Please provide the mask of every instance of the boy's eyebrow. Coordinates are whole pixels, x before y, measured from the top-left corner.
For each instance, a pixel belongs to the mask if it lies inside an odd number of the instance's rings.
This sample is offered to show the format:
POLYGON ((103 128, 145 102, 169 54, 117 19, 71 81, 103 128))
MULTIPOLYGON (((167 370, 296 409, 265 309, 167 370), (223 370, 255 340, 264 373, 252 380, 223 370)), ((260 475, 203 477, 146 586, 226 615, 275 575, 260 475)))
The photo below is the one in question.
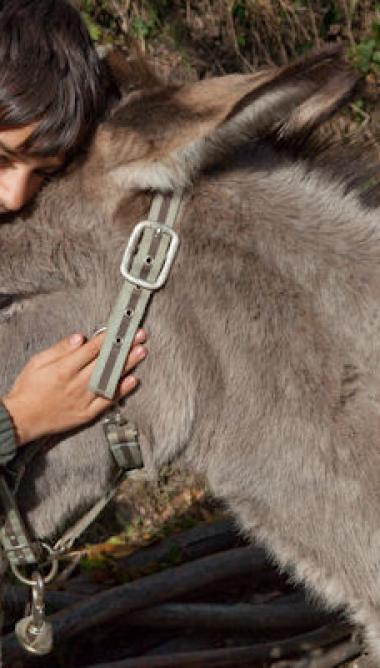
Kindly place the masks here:
MULTIPOLYGON (((22 153, 17 150, 17 146, 15 149, 12 149, 0 140, 0 150, 4 152, 7 156, 21 160, 22 160, 22 153)), ((64 165, 64 160, 57 162, 57 157, 52 157, 50 165, 46 157, 47 163, 45 166, 46 169, 61 169, 64 165)))
POLYGON ((15 157, 17 156, 17 152, 6 145, 1 141, 0 142, 0 149, 5 153, 13 157, 15 157))

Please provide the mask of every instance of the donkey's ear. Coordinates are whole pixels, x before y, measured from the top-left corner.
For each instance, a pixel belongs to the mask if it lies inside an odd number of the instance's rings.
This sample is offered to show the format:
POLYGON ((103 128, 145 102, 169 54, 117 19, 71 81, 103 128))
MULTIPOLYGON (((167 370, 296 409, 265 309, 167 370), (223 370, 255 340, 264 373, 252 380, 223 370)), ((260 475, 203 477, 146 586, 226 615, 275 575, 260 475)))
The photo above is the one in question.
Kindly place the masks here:
MULTIPOLYGON (((258 138, 274 131, 286 137, 308 133, 332 115, 351 96, 360 76, 352 72, 340 57, 341 48, 333 45, 283 68, 269 70, 250 75, 231 75, 188 84, 172 90, 170 97, 170 108, 161 101, 156 107, 154 119, 159 121, 161 115, 159 142, 159 158, 183 148, 189 156, 189 149, 198 166, 212 160, 213 148, 217 147, 218 151, 238 145, 250 138, 258 138), (208 147, 212 153, 207 155, 208 147)), ((145 117, 144 130, 149 133, 150 120, 145 117)))
POLYGON ((103 161, 125 185, 139 189, 152 188, 170 189, 192 180, 199 170, 217 160, 227 152, 249 140, 275 132, 285 137, 305 135, 333 113, 351 94, 358 78, 342 63, 338 48, 328 48, 286 67, 247 75, 231 75, 179 86, 157 85, 143 64, 113 63, 114 72, 119 67, 122 75, 133 86, 126 100, 119 105, 112 117, 111 122, 98 132, 97 145, 103 161))
POLYGON ((112 49, 105 56, 105 60, 112 75, 121 92, 124 100, 130 94, 136 91, 150 89, 163 85, 153 68, 143 56, 137 54, 128 58, 119 51, 112 49))
POLYGON ((241 98, 224 119, 224 124, 230 124, 232 131, 235 121, 253 136, 260 136, 275 128, 283 136, 307 134, 331 116, 352 96, 360 77, 350 69, 340 56, 342 48, 334 45, 276 71, 272 77, 241 98))

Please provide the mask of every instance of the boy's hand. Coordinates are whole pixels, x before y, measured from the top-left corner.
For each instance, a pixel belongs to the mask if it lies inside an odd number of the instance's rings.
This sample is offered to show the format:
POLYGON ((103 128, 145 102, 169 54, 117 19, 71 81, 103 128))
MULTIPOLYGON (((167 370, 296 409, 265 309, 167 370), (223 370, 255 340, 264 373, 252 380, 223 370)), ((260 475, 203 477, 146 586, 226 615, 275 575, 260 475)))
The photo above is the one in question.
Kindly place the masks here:
MULTIPOLYGON (((89 422, 109 407, 113 402, 98 396, 88 390, 88 384, 106 333, 102 333, 86 342, 82 334, 76 334, 61 341, 56 345, 34 356, 19 374, 11 390, 2 400, 12 418, 17 432, 20 446, 46 435, 64 432, 89 422)), ((137 379, 132 375, 127 375, 147 354, 145 347, 141 345, 147 339, 144 330, 139 330, 136 335, 115 400, 122 398, 132 391, 137 386, 137 379)))

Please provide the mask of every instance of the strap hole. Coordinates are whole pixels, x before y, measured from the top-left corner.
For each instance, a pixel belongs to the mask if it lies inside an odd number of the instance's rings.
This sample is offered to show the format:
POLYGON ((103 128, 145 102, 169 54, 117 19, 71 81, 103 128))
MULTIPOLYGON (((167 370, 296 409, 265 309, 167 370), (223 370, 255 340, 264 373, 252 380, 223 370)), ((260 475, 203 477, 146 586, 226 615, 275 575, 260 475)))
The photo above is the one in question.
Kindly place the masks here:
POLYGON ((121 345, 123 341, 122 337, 117 337, 115 340, 115 341, 117 345, 121 345))
POLYGON ((145 260, 145 262, 148 266, 149 265, 152 263, 152 258, 149 256, 147 256, 145 260))
POLYGON ((125 312, 125 314, 129 319, 133 314, 133 309, 128 308, 125 312))

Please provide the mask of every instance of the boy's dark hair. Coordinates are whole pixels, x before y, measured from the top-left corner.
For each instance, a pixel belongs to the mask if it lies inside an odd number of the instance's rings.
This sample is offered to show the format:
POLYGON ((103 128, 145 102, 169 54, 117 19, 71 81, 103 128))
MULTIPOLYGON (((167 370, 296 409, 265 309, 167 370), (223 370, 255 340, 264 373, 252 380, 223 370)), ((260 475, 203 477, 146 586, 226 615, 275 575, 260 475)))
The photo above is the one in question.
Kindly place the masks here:
POLYGON ((105 64, 98 56, 79 13, 67 0, 4 0, 0 5, 0 128, 5 129, 25 125, 39 120, 37 128, 18 151, 41 156, 61 153, 72 154, 78 146, 89 137, 117 94, 117 89, 105 64))

